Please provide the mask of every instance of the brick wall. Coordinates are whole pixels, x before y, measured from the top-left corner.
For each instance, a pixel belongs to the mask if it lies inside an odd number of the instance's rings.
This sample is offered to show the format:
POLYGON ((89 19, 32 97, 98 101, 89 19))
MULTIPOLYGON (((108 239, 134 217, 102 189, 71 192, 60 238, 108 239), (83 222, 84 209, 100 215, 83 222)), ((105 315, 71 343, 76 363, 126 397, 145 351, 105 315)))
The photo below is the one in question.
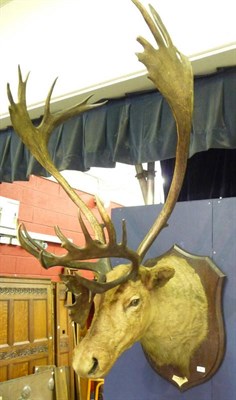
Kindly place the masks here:
MULTIPOLYGON (((56 236, 53 227, 58 225, 67 238, 71 238, 75 244, 82 245, 84 242, 77 216, 78 216, 78 209, 58 184, 40 177, 31 176, 29 182, 24 182, 4 183, 0 184, 0 195, 12 199, 20 201, 19 216, 19 220, 25 224, 28 231, 56 236)), ((0 275, 8 275, 34 277, 45 277, 50 278, 55 281, 59 280, 58 275, 61 271, 61 267, 56 267, 46 270, 41 267, 37 259, 36 259, 19 246, 0 244, 0 275)), ((82 199, 92 210, 97 216, 98 214, 92 197, 90 194, 78 191, 82 199)), ((47 250, 59 254, 63 253, 64 251, 59 244, 49 243, 47 250)), ((120 207, 119 205, 112 203, 109 211, 114 207, 120 207)))

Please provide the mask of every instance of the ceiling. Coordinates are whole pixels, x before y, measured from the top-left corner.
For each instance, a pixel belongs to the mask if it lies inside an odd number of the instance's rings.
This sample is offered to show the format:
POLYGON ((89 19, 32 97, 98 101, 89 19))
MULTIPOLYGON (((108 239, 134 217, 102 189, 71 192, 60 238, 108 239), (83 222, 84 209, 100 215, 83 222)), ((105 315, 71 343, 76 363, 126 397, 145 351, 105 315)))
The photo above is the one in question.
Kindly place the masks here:
MULTIPOLYGON (((95 0, 0 0, 0 44, 2 60, 0 67, 0 129, 3 129, 10 124, 6 93, 6 82, 11 81, 14 92, 16 88, 16 67, 20 62, 24 73, 31 69, 30 81, 28 85, 28 106, 32 119, 42 115, 45 96, 56 74, 60 76, 52 102, 52 111, 56 111, 76 103, 88 95, 93 93, 93 100, 123 96, 128 93, 153 89, 152 83, 147 79, 146 72, 136 58, 135 52, 140 51, 135 39, 140 34, 148 38, 149 32, 145 31, 143 22, 131 1, 95 0)), ((219 0, 200 0, 191 2, 191 8, 188 0, 152 0, 152 4, 158 10, 170 32, 173 40, 189 57, 192 63, 194 74, 198 75, 210 73, 221 67, 236 65, 236 31, 234 19, 234 0, 225 0, 224 4, 219 0)), ((90 169, 87 181, 93 179, 93 184, 83 185, 81 176, 73 177, 73 184, 88 192, 106 192, 105 197, 120 204, 129 205, 142 204, 142 197, 137 183, 134 177, 136 173, 133 166, 121 166, 116 171, 121 180, 114 178, 114 169, 109 173, 108 169, 90 169), (109 187, 116 181, 118 186, 109 192, 109 187), (118 192, 128 193, 126 196, 119 196, 118 192)))

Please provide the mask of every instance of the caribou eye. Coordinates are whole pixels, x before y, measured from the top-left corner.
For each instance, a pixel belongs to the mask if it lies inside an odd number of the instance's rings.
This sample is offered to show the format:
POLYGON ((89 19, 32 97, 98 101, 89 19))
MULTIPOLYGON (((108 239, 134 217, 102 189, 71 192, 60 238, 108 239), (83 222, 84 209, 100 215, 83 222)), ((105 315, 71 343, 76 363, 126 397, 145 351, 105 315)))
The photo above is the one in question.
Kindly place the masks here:
POLYGON ((135 298, 131 300, 128 307, 137 307, 140 301, 140 298, 135 298))

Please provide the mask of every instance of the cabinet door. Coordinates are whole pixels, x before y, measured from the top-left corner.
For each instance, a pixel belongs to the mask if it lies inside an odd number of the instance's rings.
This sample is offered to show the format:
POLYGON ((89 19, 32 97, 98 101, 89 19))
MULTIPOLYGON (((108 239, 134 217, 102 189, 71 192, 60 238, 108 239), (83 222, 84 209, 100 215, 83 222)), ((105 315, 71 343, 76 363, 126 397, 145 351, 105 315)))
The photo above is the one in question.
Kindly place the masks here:
POLYGON ((72 361, 73 342, 74 328, 74 324, 70 321, 68 310, 65 306, 66 300, 66 288, 64 283, 58 282, 56 285, 56 292, 55 296, 56 300, 55 314, 56 332, 56 347, 55 351, 56 355, 56 366, 66 366, 71 365, 72 361))
POLYGON ((8 380, 27 375, 32 373, 35 365, 54 365, 53 346, 53 331, 52 286, 51 281, 47 279, 36 279, 12 278, 0 277, 0 381, 8 380))
MULTIPOLYGON (((58 367, 67 366, 69 367, 68 372, 69 372, 70 386, 70 399, 74 400, 75 382, 77 379, 71 366, 72 362, 72 354, 74 345, 73 340, 73 336, 75 335, 74 324, 70 321, 68 310, 65 306, 65 304, 68 300, 66 294, 66 287, 63 282, 56 283, 55 300, 55 323, 56 327, 55 344, 55 362, 58 367)), ((70 294, 67 295, 70 297, 70 294)), ((71 304, 71 301, 68 302, 71 304)))

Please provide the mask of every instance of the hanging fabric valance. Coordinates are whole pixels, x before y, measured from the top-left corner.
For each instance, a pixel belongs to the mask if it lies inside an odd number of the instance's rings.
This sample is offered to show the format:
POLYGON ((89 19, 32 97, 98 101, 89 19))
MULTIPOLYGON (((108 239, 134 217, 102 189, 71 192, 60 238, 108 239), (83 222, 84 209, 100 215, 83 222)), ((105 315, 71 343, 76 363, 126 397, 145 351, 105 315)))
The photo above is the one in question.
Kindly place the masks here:
MULTIPOLYGON (((55 130, 50 140, 49 147, 54 162, 59 170, 67 169, 84 171, 94 166, 99 167, 114 167, 116 162, 120 162, 128 164, 136 164, 153 161, 169 159, 175 156, 176 132, 174 120, 167 104, 159 92, 154 91, 146 93, 131 95, 115 100, 109 100, 107 104, 97 109, 92 110, 72 119, 55 130)), ((195 79, 193 128, 192 130, 189 156, 213 148, 236 148, 236 68, 228 68, 211 75, 195 79)), ((0 132, 0 182, 12 182, 16 180, 27 180, 30 174, 47 176, 46 171, 29 155, 28 151, 14 132, 12 127, 0 132)))

